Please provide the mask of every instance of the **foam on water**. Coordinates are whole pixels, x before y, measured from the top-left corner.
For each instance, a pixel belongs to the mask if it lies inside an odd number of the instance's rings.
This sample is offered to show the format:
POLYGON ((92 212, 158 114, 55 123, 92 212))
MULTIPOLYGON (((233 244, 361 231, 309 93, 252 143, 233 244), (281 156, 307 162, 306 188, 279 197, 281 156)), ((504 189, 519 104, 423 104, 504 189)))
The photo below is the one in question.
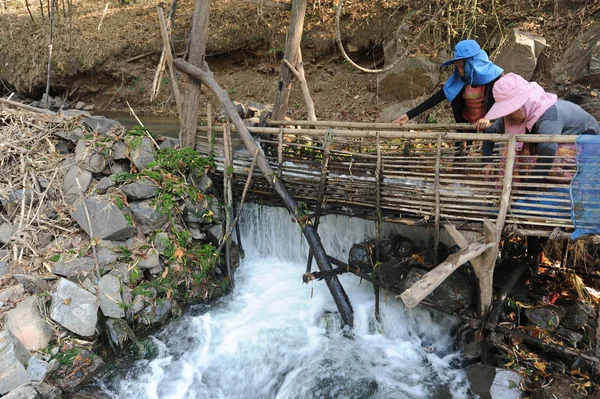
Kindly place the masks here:
MULTIPOLYGON (((324 282, 302 285, 301 275, 305 272, 307 248, 299 228, 285 210, 249 205, 242 221, 242 238, 246 257, 236 275, 236 287, 232 294, 200 314, 193 311, 168 326, 154 337, 160 352, 155 359, 139 361, 125 374, 102 384, 106 393, 115 398, 158 398, 162 399, 205 398, 396 398, 468 398, 466 378, 450 334, 456 322, 445 317, 435 316, 424 310, 408 311, 390 295, 381 294, 381 323, 375 322, 373 287, 353 276, 342 276, 341 280, 351 300, 355 314, 355 329, 342 328, 332 299, 324 282)), ((351 245, 374 235, 373 222, 330 216, 322 222, 319 231, 328 253, 345 260, 351 245)))

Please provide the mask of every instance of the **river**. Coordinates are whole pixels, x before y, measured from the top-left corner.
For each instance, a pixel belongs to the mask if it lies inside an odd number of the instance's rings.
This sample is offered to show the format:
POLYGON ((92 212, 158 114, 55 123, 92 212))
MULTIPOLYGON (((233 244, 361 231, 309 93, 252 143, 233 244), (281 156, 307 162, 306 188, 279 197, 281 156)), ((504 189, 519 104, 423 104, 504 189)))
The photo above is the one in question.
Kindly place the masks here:
MULTIPOLYGON (((278 398, 282 399, 329 398, 468 398, 468 383, 451 332, 457 329, 457 321, 422 309, 408 311, 390 295, 381 294, 381 324, 375 320, 373 287, 352 275, 341 276, 341 280, 351 300, 355 314, 355 329, 341 328, 341 321, 335 312, 335 306, 324 282, 313 282, 304 286, 301 278, 306 266, 307 247, 298 226, 290 222, 290 216, 284 209, 261 207, 249 204, 241 220, 242 241, 246 256, 235 276, 235 290, 212 306, 193 307, 153 336, 159 355, 152 360, 140 360, 131 366, 99 381, 102 391, 111 398, 187 399, 212 398, 278 398)), ((374 235, 373 222, 336 216, 327 216, 318 229, 328 253, 345 260, 351 245, 374 235)))

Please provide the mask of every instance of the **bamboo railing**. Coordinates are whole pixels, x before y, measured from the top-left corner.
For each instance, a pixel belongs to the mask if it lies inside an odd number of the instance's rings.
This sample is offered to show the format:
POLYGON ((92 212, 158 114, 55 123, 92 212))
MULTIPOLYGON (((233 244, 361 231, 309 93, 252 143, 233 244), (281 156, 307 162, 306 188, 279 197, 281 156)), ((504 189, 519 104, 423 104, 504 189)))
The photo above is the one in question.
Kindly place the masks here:
MULTIPOLYGON (((350 122, 333 122, 285 121, 285 126, 248 128, 264 152, 268 162, 296 198, 313 208, 318 201, 325 133, 333 134, 333 141, 330 145, 324 213, 348 214, 376 220, 376 204, 378 202, 382 221, 418 225, 454 224, 465 230, 480 230, 484 219, 503 219, 512 232, 537 231, 548 235, 557 228, 566 233, 572 229, 570 199, 568 193, 571 178, 524 176, 524 169, 528 167, 527 158, 519 155, 508 157, 502 155, 510 139, 510 135, 454 132, 448 130, 467 129, 468 125, 415 125, 399 127, 389 124, 374 124, 350 122), (491 158, 499 171, 515 171, 508 176, 497 175, 491 178, 482 174, 481 144, 485 140, 494 141, 496 145, 491 158), (550 187, 563 189, 564 193, 553 194, 549 204, 524 205, 523 201, 543 198, 550 187), (410 131, 409 128, 426 128, 447 131, 410 131), (506 206, 501 210, 500 205, 505 186, 506 206), (457 151, 457 142, 465 145, 462 152, 457 151), (291 129, 290 124, 301 127, 291 129)), ((234 190, 242 191, 253 156, 233 142, 234 190)), ((249 199, 258 198, 264 203, 278 204, 278 200, 263 179, 255 178, 249 189, 249 199)), ((521 135, 516 137, 516 142, 529 143, 551 142, 573 144, 577 136, 547 135, 521 135)), ((212 132, 215 136, 214 155, 218 172, 223 168, 222 127, 213 127, 212 132)), ((210 148, 206 138, 208 127, 198 126, 197 151, 208 156, 210 148)), ((559 165, 573 176, 576 170, 575 159, 562 159, 559 165)))

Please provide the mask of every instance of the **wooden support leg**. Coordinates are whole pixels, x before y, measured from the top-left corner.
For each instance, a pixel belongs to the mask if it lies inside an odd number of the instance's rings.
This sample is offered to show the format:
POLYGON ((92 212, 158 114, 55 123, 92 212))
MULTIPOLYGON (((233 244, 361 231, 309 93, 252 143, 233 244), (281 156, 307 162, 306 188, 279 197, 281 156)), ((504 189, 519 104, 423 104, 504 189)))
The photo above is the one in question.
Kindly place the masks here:
POLYGON ((493 288, 493 276, 495 265, 499 250, 499 244, 501 231, 495 224, 486 219, 484 222, 484 237, 486 243, 494 244, 491 248, 481 255, 479 259, 474 263, 472 262, 473 268, 479 284, 479 292, 478 315, 483 321, 486 317, 492 302, 493 288))

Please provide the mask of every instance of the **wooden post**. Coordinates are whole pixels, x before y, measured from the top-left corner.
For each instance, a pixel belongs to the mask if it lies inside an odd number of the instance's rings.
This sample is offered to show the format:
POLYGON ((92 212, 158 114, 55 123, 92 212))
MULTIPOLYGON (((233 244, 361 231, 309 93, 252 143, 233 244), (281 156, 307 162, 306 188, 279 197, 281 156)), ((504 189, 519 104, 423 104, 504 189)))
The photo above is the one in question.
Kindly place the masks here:
MULTIPOLYGON (((201 86, 199 82, 193 79, 188 79, 182 92, 183 96, 183 100, 181 116, 180 141, 180 147, 183 148, 189 147, 194 148, 200 103, 201 86)), ((211 0, 196 0, 193 17, 191 34, 189 58, 189 63, 199 68, 204 68, 204 61, 206 45, 206 39, 209 20, 211 0)))
POLYGON ((45 108, 48 109, 49 105, 49 94, 51 75, 51 63, 53 47, 53 30, 54 20, 55 0, 51 0, 51 8, 49 13, 50 23, 50 29, 48 49, 47 77, 46 88, 45 94, 46 94, 45 108))
POLYGON ((278 177, 280 180, 282 176, 283 160, 283 126, 280 126, 279 130, 278 139, 278 177))
MULTIPOLYGON (((231 189, 232 179, 231 172, 233 161, 232 163, 231 140, 231 131, 228 123, 224 124, 223 143, 224 166, 224 170, 223 174, 224 178, 224 189, 226 222, 225 231, 228 232, 232 229, 232 213, 233 209, 232 204, 232 187, 231 189)), ((230 234, 227 234, 222 237, 225 243, 227 275, 231 286, 235 285, 231 265, 231 238, 230 234)))
MULTIPOLYGON (((300 46, 306 9, 307 5, 307 0, 293 0, 292 4, 290 28, 288 32, 284 57, 291 65, 297 65, 300 46)), ((292 77, 294 76, 292 72, 284 62, 281 63, 280 78, 278 83, 277 92, 272 114, 272 119, 284 119, 287 110, 292 77)))
POLYGON ((207 134, 208 150, 208 154, 209 158, 212 158, 214 151, 214 139, 212 129, 212 106, 210 102, 208 102, 207 105, 207 134))
MULTIPOLYGON (((376 273, 376 266, 380 263, 381 231, 381 223, 382 219, 381 210, 381 175, 382 163, 381 154, 380 135, 377 131, 376 141, 377 153, 377 160, 375 173, 376 187, 376 264, 373 266, 376 273)), ((380 310, 379 306, 380 294, 378 286, 374 285, 375 301, 375 317, 377 321, 380 321, 380 310)))
POLYGON ((435 205, 435 228, 434 251, 434 264, 438 265, 439 255, 440 225, 440 176, 441 156, 441 152, 442 136, 440 133, 437 138, 436 160, 435 165, 435 181, 434 185, 435 205))
POLYGON ((302 57, 300 48, 298 51, 298 59, 297 64, 294 68, 287 59, 284 59, 284 62, 289 69, 296 77, 299 81, 301 86, 301 90, 303 94, 307 108, 308 120, 311 121, 317 121, 314 103, 310 94, 304 71, 302 57))
POLYGON ((180 93, 176 75, 176 71, 173 65, 173 60, 169 38, 162 8, 156 7, 157 10, 161 32, 164 44, 164 50, 170 75, 172 85, 178 111, 181 119, 182 107, 182 101, 180 93))
MULTIPOLYGON (((299 217, 301 212, 298 202, 291 196, 282 181, 278 178, 246 126, 237 112, 226 91, 221 88, 208 71, 200 69, 181 59, 177 59, 173 62, 178 69, 201 81, 211 90, 223 105, 226 113, 236 127, 238 135, 243 141, 249 153, 255 154, 258 150, 257 164, 266 180, 277 193, 294 218, 299 217)), ((350 301, 337 276, 324 278, 343 321, 350 326, 354 325, 353 310, 350 301)), ((330 271, 332 267, 321 241, 313 225, 309 223, 299 223, 300 226, 309 246, 312 250, 317 264, 321 271, 330 271)))

